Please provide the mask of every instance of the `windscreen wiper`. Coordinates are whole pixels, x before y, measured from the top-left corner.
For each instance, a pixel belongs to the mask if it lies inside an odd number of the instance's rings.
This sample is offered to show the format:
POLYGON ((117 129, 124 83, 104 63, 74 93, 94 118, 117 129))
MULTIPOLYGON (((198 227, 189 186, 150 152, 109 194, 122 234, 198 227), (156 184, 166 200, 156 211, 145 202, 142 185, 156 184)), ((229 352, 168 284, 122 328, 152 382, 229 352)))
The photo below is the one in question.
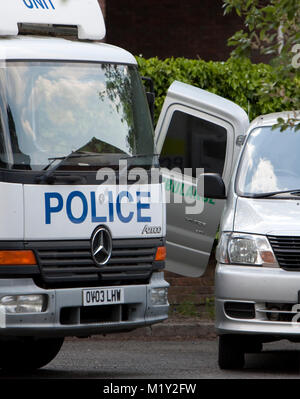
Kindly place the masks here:
POLYGON ((155 156, 159 157, 160 155, 161 154, 149 153, 147 154, 140 154, 130 155, 123 157, 120 158, 120 160, 127 160, 138 158, 155 157, 155 156))
POLYGON ((40 183, 44 183, 49 181, 53 176, 56 170, 65 163, 68 159, 75 158, 82 158, 94 156, 100 156, 103 154, 95 153, 86 152, 88 153, 83 152, 79 152, 73 151, 68 155, 66 156, 49 158, 50 162, 44 169, 44 171, 48 171, 45 174, 40 177, 39 176, 36 180, 40 183), (61 160, 53 168, 49 169, 53 163, 58 160, 61 160))
POLYGON ((266 198, 282 194, 290 194, 290 196, 300 196, 300 189, 294 189, 292 190, 287 190, 272 192, 264 193, 260 193, 251 195, 251 198, 266 198))

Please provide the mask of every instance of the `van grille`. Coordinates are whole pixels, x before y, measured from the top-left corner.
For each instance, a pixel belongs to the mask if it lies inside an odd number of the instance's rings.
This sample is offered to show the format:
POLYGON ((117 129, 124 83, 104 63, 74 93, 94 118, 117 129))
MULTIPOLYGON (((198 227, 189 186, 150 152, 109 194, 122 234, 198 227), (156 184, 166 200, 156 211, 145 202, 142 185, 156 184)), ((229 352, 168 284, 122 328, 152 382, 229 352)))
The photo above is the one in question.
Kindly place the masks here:
POLYGON ((154 269, 163 267, 161 262, 154 262, 155 254, 158 247, 164 245, 163 239, 127 239, 125 240, 113 240, 113 246, 112 255, 108 263, 104 266, 96 266, 92 258, 89 240, 79 241, 56 241, 28 243, 27 248, 34 250, 37 258, 41 273, 41 277, 44 282, 49 284, 62 283, 87 283, 101 282, 101 285, 109 284, 132 283, 132 281, 149 280, 154 269))
POLYGON ((271 245, 280 267, 287 270, 296 271, 300 270, 300 236, 293 237, 295 236, 268 236, 269 241, 271 245))

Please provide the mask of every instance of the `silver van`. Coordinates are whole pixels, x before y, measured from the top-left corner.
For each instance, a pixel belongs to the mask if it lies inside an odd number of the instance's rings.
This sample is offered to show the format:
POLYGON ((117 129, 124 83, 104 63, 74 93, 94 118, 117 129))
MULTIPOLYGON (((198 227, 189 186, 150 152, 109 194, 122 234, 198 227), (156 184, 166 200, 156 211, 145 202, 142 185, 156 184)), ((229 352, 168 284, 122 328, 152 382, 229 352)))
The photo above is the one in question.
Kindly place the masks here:
MULTIPOLYGON (((291 113, 279 113, 266 115, 256 118, 250 125, 246 113, 237 105, 223 98, 194 87, 175 82, 171 87, 164 105, 167 117, 159 121, 156 131, 158 149, 161 153, 161 165, 170 169, 175 166, 192 169, 191 186, 200 188, 204 185, 204 208, 200 214, 186 215, 184 206, 171 201, 167 208, 167 229, 168 269, 177 273, 189 276, 199 276, 204 273, 218 227, 220 222, 215 288, 216 304, 216 329, 219 336, 219 366, 223 369, 243 368, 246 352, 261 352, 263 343, 283 339, 300 341, 300 239, 300 132, 296 132, 292 127, 281 133, 279 128, 271 129, 279 117, 286 119, 291 113), (204 168, 205 173, 198 177, 195 173, 196 168, 204 168)), ((165 171, 166 189, 176 196, 176 178, 173 173, 171 179, 165 171)), ((180 194, 184 196, 188 193, 186 187, 180 194)))

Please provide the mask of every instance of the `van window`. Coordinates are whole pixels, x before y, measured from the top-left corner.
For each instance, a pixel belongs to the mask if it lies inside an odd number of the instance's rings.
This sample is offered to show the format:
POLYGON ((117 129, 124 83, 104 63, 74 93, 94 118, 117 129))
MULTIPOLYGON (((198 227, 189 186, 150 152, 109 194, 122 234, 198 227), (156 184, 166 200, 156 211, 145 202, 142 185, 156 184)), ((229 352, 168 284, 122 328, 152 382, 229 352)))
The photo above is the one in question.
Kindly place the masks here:
POLYGON ((190 114, 179 111, 175 111, 172 117, 161 154, 160 161, 160 166, 169 169, 180 168, 183 173, 184 168, 192 168, 193 173, 193 177, 196 177, 196 168, 203 168, 205 173, 218 173, 222 175, 224 166, 227 140, 227 132, 225 128, 203 119, 197 117, 190 114))
POLYGON ((7 161, 6 153, 5 149, 4 136, 3 123, 1 110, 0 113, 0 167, 4 167, 6 165, 7 161))
POLYGON ((300 146, 300 134, 296 132, 291 128, 283 132, 279 129, 273 130, 268 125, 267 127, 257 128, 252 131, 247 139, 239 166, 239 172, 237 178, 237 193, 244 196, 251 196, 262 193, 269 193, 288 190, 300 190, 300 183, 299 179, 300 173, 299 150, 300 146))

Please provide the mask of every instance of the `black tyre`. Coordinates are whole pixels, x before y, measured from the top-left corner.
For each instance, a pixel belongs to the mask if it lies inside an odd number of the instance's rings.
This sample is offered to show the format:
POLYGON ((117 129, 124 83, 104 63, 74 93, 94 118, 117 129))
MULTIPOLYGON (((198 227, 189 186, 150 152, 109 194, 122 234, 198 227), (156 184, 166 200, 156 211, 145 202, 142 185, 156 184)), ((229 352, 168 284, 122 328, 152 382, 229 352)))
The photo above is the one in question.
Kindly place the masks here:
POLYGON ((225 370, 228 369, 242 369, 244 365, 245 359, 245 354, 243 346, 239 336, 223 335, 219 337, 219 342, 218 363, 220 368, 225 370))
POLYGON ((65 338, 36 339, 30 338, 24 338, 24 340, 0 342, 0 368, 5 370, 16 371, 29 371, 40 368, 46 365, 56 357, 61 348, 65 338))
POLYGON ((244 348, 244 352, 247 353, 259 353, 261 352, 263 348, 263 344, 259 341, 251 339, 249 339, 245 341, 244 348))

